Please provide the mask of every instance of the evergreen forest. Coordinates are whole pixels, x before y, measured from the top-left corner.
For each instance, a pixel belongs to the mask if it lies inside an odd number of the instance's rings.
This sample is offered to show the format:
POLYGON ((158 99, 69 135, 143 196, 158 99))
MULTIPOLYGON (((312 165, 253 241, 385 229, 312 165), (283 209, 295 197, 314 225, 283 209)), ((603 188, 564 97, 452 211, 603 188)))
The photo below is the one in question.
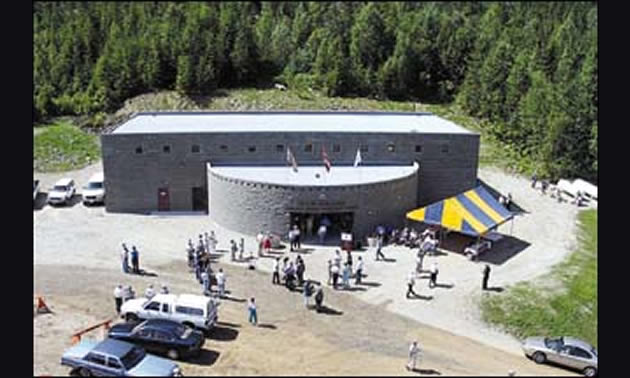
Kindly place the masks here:
POLYGON ((115 112, 127 99, 143 93, 172 89, 189 96, 210 95, 219 88, 272 87, 274 83, 323 91, 327 96, 360 97, 439 104, 455 103, 466 113, 484 121, 485 131, 516 152, 541 164, 539 174, 554 178, 582 177, 597 183, 597 89, 598 83, 597 4, 593 2, 186 2, 34 2, 33 7, 33 123, 40 123, 62 115, 90 115, 115 112))

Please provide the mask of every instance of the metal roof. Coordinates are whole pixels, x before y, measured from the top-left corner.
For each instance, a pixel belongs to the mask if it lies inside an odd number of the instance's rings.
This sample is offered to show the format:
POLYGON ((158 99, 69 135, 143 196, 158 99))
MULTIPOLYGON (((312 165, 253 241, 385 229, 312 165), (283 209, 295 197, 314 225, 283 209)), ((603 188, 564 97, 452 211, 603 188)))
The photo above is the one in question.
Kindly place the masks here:
POLYGON ((261 132, 348 132, 381 133, 434 133, 457 134, 476 134, 452 122, 429 113, 377 112, 158 112, 148 113, 144 112, 137 114, 113 131, 114 134, 189 133, 261 132))
POLYGON ((328 174, 323 165, 315 166, 298 166, 298 172, 294 172, 291 167, 285 166, 211 166, 212 171, 223 177, 257 183, 285 186, 313 186, 322 187, 335 186, 362 185, 389 181, 409 176, 418 170, 418 163, 412 165, 396 166, 332 166, 328 174))

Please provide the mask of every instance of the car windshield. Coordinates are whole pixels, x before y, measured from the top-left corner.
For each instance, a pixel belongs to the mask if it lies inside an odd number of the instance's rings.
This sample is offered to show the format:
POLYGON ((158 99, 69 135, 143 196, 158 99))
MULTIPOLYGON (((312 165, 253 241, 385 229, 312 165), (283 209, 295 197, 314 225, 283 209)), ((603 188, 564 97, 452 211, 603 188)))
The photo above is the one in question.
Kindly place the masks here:
POLYGON ((53 190, 56 191, 66 191, 66 186, 59 185, 55 185, 57 186, 54 186, 53 190))
POLYGON ((129 370, 139 363, 145 356, 145 352, 142 348, 134 347, 125 355, 120 359, 126 370, 129 370))
POLYGON ((550 349, 556 350, 561 348, 563 344, 562 340, 559 338, 546 338, 544 341, 546 347, 550 349))
POLYGON ((103 188, 103 183, 101 182, 91 182, 87 184, 85 188, 88 189, 99 189, 103 188))

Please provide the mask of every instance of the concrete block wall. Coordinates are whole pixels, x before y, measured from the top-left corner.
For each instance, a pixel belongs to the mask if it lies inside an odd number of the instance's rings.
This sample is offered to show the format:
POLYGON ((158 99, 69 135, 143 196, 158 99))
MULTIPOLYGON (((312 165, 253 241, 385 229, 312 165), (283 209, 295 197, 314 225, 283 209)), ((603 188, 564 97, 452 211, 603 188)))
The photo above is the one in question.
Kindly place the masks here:
POLYGON ((260 231, 270 231, 285 236, 290 226, 290 213, 317 213, 354 212, 353 233, 358 237, 363 237, 374 230, 378 224, 389 224, 398 226, 404 223, 404 214, 415 207, 417 200, 417 169, 411 175, 387 182, 341 187, 304 187, 262 184, 255 182, 229 178, 213 172, 209 164, 208 173, 210 200, 210 217, 224 227, 251 235, 255 235, 260 231))
POLYGON ((479 145, 479 134, 367 133, 326 133, 298 132, 292 133, 250 132, 239 133, 108 134, 101 137, 104 171, 108 193, 107 210, 114 212, 148 212, 157 210, 157 190, 161 187, 169 187, 171 210, 186 211, 192 210, 192 187, 207 187, 207 175, 206 164, 210 162, 215 165, 286 165, 286 147, 290 147, 299 165, 322 165, 321 148, 323 144, 333 165, 352 165, 360 145, 368 145, 368 152, 361 152, 364 165, 411 164, 416 160, 420 164, 416 198, 418 206, 456 194, 474 187, 476 180, 479 145), (312 152, 305 152, 305 144, 312 144, 312 152), (143 154, 135 154, 136 147, 142 147, 143 154), (192 145, 199 146, 200 152, 192 152, 192 145), (170 146, 170 154, 163 151, 163 146, 170 146), (394 151, 390 152, 387 148, 389 144, 394 144, 394 151), (339 145, 340 151, 335 153, 334 144, 339 145), (448 152, 442 152, 443 146, 448 146, 448 152), (416 152, 416 145, 421 146, 421 152, 416 152), (277 150, 277 145, 282 145, 282 151, 277 150), (256 147, 252 153, 249 147, 256 147))

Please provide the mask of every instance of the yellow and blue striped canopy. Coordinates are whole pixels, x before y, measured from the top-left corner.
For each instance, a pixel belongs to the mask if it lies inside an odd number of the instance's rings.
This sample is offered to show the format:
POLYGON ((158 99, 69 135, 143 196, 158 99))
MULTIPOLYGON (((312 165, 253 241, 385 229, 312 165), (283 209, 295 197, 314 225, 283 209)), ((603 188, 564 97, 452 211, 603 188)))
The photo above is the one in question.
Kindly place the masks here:
POLYGON ((481 186, 457 195, 409 212, 406 215, 407 218, 413 220, 441 226, 455 231, 474 236, 478 236, 483 235, 490 230, 495 228, 513 217, 513 214, 504 207, 481 186))

